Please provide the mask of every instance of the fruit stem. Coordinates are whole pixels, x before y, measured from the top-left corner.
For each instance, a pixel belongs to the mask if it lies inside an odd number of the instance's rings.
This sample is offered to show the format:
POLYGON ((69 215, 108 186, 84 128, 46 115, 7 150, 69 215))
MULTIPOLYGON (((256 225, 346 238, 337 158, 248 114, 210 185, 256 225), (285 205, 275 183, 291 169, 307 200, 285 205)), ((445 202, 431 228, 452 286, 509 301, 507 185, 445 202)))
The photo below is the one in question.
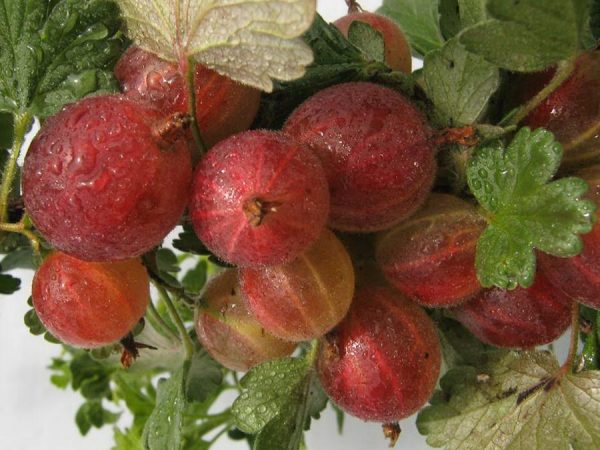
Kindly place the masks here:
POLYGON ((539 92, 530 100, 514 113, 509 115, 498 124, 502 126, 516 125, 520 122, 541 103, 566 80, 568 79, 575 69, 576 56, 571 58, 557 63, 557 69, 551 81, 539 92))
POLYGON ((161 299, 165 303, 168 312, 179 333, 180 337, 185 349, 186 360, 190 360, 194 352, 194 345, 181 318, 174 305, 168 293, 164 287, 155 281, 154 285, 158 292, 161 299))
POLYGON ((3 173, 2 182, 0 186, 0 223, 6 223, 8 220, 8 208, 9 198, 16 173, 16 170, 18 166, 17 162, 24 142, 27 131, 32 119, 31 115, 27 112, 23 112, 14 114, 14 138, 10 156, 6 163, 3 173))
POLYGON ((0 223, 0 231, 19 233, 25 236, 30 242, 34 255, 39 256, 40 254, 40 244, 39 239, 36 234, 32 231, 27 229, 23 220, 19 221, 21 222, 15 223, 0 223))
POLYGON ((199 436, 203 436, 209 432, 225 424, 231 420, 231 409, 226 409, 225 411, 209 416, 197 426, 195 428, 195 433, 199 436))
POLYGON ((566 360, 561 369, 562 373, 571 372, 576 358, 579 340, 579 324, 580 322, 579 305, 577 302, 573 302, 572 313, 571 328, 570 343, 569 352, 567 356, 566 360))
POLYGON ((348 14, 359 12, 363 11, 362 7, 360 6, 356 0, 347 0, 345 1, 348 7, 348 14))
POLYGON ((165 322, 156 309, 156 308, 152 302, 150 302, 146 312, 146 316, 155 328, 160 330, 161 334, 168 335, 179 341, 179 338, 175 331, 165 322))
POLYGON ((195 104, 196 105, 194 80, 195 76, 195 61, 191 58, 186 61, 186 67, 182 67, 182 71, 185 75, 188 93, 188 112, 191 116, 193 118, 191 126, 192 134, 196 145, 194 147, 195 151, 192 152, 192 159, 194 166, 208 150, 202 138, 201 131, 198 123, 195 104))

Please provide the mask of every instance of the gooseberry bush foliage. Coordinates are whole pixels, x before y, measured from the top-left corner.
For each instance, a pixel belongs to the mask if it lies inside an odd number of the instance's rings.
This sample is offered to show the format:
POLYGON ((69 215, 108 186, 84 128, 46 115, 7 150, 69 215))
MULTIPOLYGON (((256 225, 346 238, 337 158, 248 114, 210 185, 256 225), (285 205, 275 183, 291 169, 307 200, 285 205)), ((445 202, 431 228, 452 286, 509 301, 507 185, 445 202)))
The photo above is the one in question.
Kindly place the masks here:
POLYGON ((63 349, 50 363, 52 384, 79 392, 83 401, 74 418, 82 435, 94 427, 114 426, 114 450, 207 450, 219 439, 245 440, 253 450, 306 449, 304 434, 329 403, 336 410, 342 430, 344 413, 383 424, 383 435, 402 446, 399 421, 412 414, 430 446, 451 449, 600 449, 600 248, 597 207, 600 196, 600 1, 591 0, 385 0, 376 15, 347 0, 348 15, 329 25, 316 12, 316 0, 191 1, 109 0, 0 0, 0 293, 8 297, 24 287, 13 271, 25 268, 37 271, 24 321, 30 332, 63 349), (570 354, 561 362, 547 345, 571 327, 570 354), (215 411, 218 398, 231 390, 237 397, 229 407, 215 411), (27 150, 22 144, 36 119, 42 127, 27 150), (411 53, 423 59, 423 68, 410 73, 411 53), (123 410, 131 412, 131 424, 115 426, 123 410))

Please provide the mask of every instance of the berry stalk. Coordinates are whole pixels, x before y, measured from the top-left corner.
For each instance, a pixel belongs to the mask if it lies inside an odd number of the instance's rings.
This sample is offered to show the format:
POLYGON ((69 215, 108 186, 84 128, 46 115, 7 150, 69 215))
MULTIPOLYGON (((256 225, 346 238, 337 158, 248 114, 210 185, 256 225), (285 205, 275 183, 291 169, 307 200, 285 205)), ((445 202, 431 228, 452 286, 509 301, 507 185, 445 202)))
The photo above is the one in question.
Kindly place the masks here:
POLYGON ((499 125, 506 126, 519 124, 524 118, 540 104, 565 81, 569 78, 575 69, 576 56, 557 64, 557 69, 551 81, 539 92, 535 96, 516 111, 515 113, 508 116, 501 121, 499 125))
POLYGON ((14 121, 14 138, 10 156, 4 168, 2 180, 0 187, 0 223, 6 223, 8 219, 8 201, 14 179, 16 175, 17 163, 25 138, 27 131, 33 117, 27 112, 15 114, 14 121))
POLYGON ((189 360, 192 358, 194 351, 194 345, 181 318, 174 305, 169 295, 162 285, 153 280, 153 283, 158 292, 160 299, 164 302, 170 316, 179 333, 181 342, 183 343, 185 351, 185 360, 189 360))
POLYGON ((195 63, 191 58, 185 61, 187 63, 181 65, 182 74, 184 72, 187 85, 188 95, 188 112, 193 118, 191 126, 191 130, 195 144, 193 147, 192 155, 192 161, 194 166, 207 151, 207 147, 202 138, 201 131, 198 123, 196 111, 196 95, 194 83, 195 75, 195 63))

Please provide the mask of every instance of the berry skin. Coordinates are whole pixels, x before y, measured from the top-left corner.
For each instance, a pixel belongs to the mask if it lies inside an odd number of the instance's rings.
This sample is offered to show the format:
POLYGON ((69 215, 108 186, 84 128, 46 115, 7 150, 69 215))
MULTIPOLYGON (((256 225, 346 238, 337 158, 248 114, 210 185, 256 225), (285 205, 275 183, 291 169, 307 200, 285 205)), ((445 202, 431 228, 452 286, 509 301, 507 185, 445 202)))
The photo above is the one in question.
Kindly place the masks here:
POLYGON ((408 219, 389 231, 382 232, 377 241, 376 256, 378 264, 389 282, 406 295, 423 305, 431 307, 444 307, 456 305, 463 302, 481 290, 475 271, 475 253, 477 241, 486 226, 486 222, 469 203, 451 195, 434 193, 429 198, 424 207, 408 219))
POLYGON ((23 196, 26 209, 36 227, 54 247, 81 259, 97 261, 117 260, 138 256, 159 243, 177 223, 186 205, 191 177, 191 162, 186 143, 171 136, 162 136, 156 133, 157 128, 169 135, 169 120, 165 120, 158 111, 118 96, 97 96, 69 105, 56 115, 48 119, 32 143, 26 156, 23 173, 23 196))
POLYGON ((308 340, 322 336, 342 320, 350 306, 354 292, 354 273, 350 257, 342 244, 331 231, 326 230, 318 240, 303 253, 291 262, 282 265, 240 269, 239 273, 242 295, 253 313, 266 330, 283 339, 296 342, 308 340))
MULTIPOLYGON (((561 164, 563 168, 568 170, 600 162, 600 50, 592 50, 581 54, 577 59, 575 69, 571 76, 531 112, 521 123, 533 129, 543 127, 554 133, 557 140, 563 145, 564 153, 561 164)), ((526 102, 545 86, 553 76, 556 69, 552 68, 541 73, 519 75, 514 82, 514 91, 511 95, 517 104, 526 102)))
MULTIPOLYGON (((231 135, 249 128, 259 108, 261 94, 259 90, 243 85, 198 64, 194 71, 195 103, 195 113, 204 144, 210 147, 219 141, 231 135)), ((175 64, 164 60, 155 55, 136 46, 131 46, 122 56, 115 67, 115 76, 119 81, 127 97, 148 103, 167 114, 188 112, 189 95, 185 80, 175 64)))
POLYGON ((578 302, 596 309, 600 309, 600 165, 596 165, 579 171, 576 175, 584 179, 591 187, 586 194, 587 198, 595 202, 597 206, 596 215, 596 221, 591 232, 581 236, 584 246, 582 253, 574 257, 568 258, 561 258, 539 252, 538 259, 540 270, 546 275, 552 284, 570 296, 578 302))
POLYGON ((144 314, 150 299, 149 280, 146 270, 138 258, 108 263, 97 263, 80 260, 61 252, 53 252, 44 261, 34 276, 32 291, 33 305, 39 318, 51 334, 66 344, 78 347, 91 348, 100 347, 119 341, 135 326, 144 314))
POLYGON ((450 311, 452 316, 459 321, 479 339, 486 343, 505 348, 528 348, 548 343, 558 338, 570 326, 572 300, 560 290, 553 287, 545 276, 538 271, 533 285, 526 289, 519 287, 513 290, 506 290, 498 288, 486 289, 469 301, 450 311))
POLYGON ((294 111, 285 124, 284 132, 310 147, 321 159, 329 183, 331 195, 331 209, 329 224, 334 229, 353 232, 369 232, 389 228, 412 214, 425 200, 431 189, 436 169, 433 147, 430 142, 431 131, 422 113, 402 95, 389 88, 370 83, 359 82, 336 85, 321 91, 307 100, 294 111))
POLYGON ((412 63, 411 50, 404 34, 396 23, 384 16, 365 11, 359 12, 351 13, 335 21, 334 24, 342 33, 346 37, 348 37, 348 30, 351 24, 356 21, 367 23, 375 30, 382 34, 384 41, 384 59, 386 63, 391 69, 401 71, 410 74, 412 63))
POLYGON ((364 420, 388 423, 410 416, 425 404, 433 393, 440 370, 441 358, 440 344, 434 324, 429 317, 419 306, 385 287, 368 287, 362 289, 356 294, 349 312, 341 324, 324 338, 319 351, 317 370, 323 387, 330 398, 347 413, 364 420))
POLYGON ((202 295, 203 308, 197 310, 195 322, 196 332, 199 340, 210 355, 224 366, 233 370, 246 371, 256 365, 269 360, 286 356, 292 353, 296 345, 279 339, 264 330, 261 325, 248 310, 239 293, 239 289, 236 270, 228 269, 218 275, 208 283, 202 295))
POLYGON ((329 209, 329 195, 325 175, 318 159, 308 148, 277 132, 263 130, 240 133, 220 142, 207 153, 195 171, 190 212, 196 234, 215 255, 227 262, 241 266, 275 265, 291 261, 319 237, 325 226, 329 209))

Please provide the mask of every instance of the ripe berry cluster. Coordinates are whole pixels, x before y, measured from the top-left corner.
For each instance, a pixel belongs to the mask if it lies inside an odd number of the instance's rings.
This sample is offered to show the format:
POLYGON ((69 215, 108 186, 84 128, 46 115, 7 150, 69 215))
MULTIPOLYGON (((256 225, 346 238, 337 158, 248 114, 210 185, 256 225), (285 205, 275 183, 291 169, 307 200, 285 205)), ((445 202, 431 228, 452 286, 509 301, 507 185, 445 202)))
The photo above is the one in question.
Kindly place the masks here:
MULTIPOLYGON (((223 271, 206 286, 195 319, 196 333, 205 349, 227 368, 244 371, 261 362, 290 354, 298 342, 321 338, 316 367, 326 393, 344 410, 366 420, 394 422, 417 411, 430 398, 439 376, 441 353, 435 325, 423 308, 444 308, 483 341, 502 347, 529 347, 553 341, 568 327, 572 300, 600 308, 600 228, 585 236, 585 253, 569 260, 540 255, 539 275, 531 289, 482 289, 475 274, 475 247, 486 223, 470 201, 444 193, 431 193, 436 175, 436 132, 411 100, 387 86, 364 82, 338 84, 318 92, 298 107, 287 119, 282 131, 248 130, 259 108, 260 93, 197 65, 191 89, 178 66, 134 46, 124 54, 114 70, 124 94, 91 97, 68 106, 45 123, 28 151, 22 176, 25 207, 37 229, 56 251, 47 257, 34 278, 33 305, 49 331, 67 344, 89 348, 110 344, 124 337, 143 315, 149 300, 149 281, 139 257, 156 246, 179 223, 186 207, 197 236, 214 255, 237 268, 223 271), (208 150, 193 169, 192 154, 195 127, 208 150)), ((567 142, 569 165, 589 160, 600 149, 597 121, 581 120, 566 129, 561 114, 571 123, 574 105, 581 97, 579 79, 585 80, 585 92, 599 93, 599 52, 582 55, 573 77, 524 120, 532 126, 546 126, 567 142), (586 154, 577 151, 586 141, 586 154)), ((346 16, 337 23, 344 34, 353 20, 366 21, 384 35, 388 65, 410 73, 410 51, 400 30, 388 20, 366 12, 346 16)), ((600 165, 580 173, 593 187, 589 198, 600 202, 600 165)))

